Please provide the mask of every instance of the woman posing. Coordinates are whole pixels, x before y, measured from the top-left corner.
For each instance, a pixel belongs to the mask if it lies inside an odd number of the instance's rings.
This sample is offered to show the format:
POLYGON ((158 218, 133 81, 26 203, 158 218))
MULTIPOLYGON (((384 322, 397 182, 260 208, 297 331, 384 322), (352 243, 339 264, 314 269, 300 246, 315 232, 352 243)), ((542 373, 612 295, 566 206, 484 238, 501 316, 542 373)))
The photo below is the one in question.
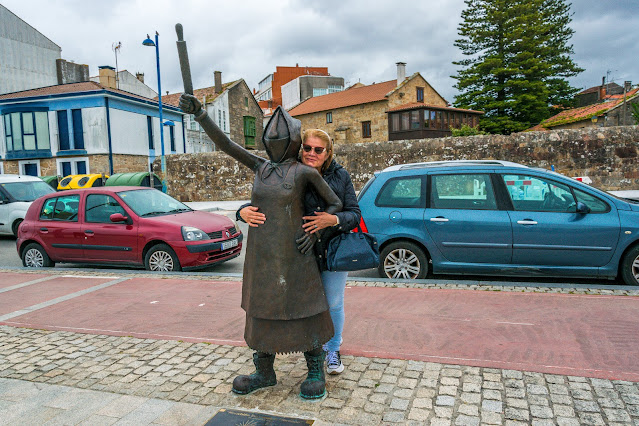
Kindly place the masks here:
MULTIPOLYGON (((306 165, 315 168, 342 202, 342 211, 332 214, 325 212, 327 204, 312 187, 308 189, 304 197, 305 223, 303 227, 309 234, 317 234, 318 240, 314 247, 317 262, 321 272, 321 277, 328 303, 335 334, 325 345, 327 370, 328 374, 340 374, 344 369, 340 356, 340 349, 345 318, 344 307, 344 296, 347 272, 332 272, 327 270, 326 252, 330 239, 342 233, 346 233, 357 226, 362 217, 350 176, 346 170, 333 159, 333 142, 327 133, 319 129, 307 129, 302 136, 301 162, 306 165)), ((250 227, 256 227, 264 223, 267 218, 260 210, 259 206, 246 205, 238 209, 238 219, 246 222, 250 227)))

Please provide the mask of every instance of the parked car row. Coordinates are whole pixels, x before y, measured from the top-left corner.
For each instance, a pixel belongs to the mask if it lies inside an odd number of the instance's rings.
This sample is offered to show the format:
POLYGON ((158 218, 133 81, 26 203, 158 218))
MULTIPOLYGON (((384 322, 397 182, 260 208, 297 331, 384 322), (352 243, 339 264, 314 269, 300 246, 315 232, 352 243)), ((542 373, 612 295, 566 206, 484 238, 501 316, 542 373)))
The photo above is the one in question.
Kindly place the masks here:
POLYGON ((151 271, 176 271, 199 268, 232 259, 240 255, 243 236, 236 224, 226 217, 207 212, 193 210, 184 204, 155 189, 139 187, 116 186, 73 190, 48 194, 32 202, 19 229, 16 244, 18 254, 26 267, 49 267, 58 262, 141 265, 151 271))
POLYGON ((32 202, 41 196, 55 192, 49 185, 40 179, 35 177, 23 175, 6 175, 0 174, 0 235, 12 235, 17 236, 19 227, 24 218, 27 211, 32 202))
POLYGON ((363 228, 377 237, 381 252, 380 275, 391 278, 421 279, 430 274, 453 274, 584 277, 613 279, 619 275, 627 285, 639 285, 639 202, 615 196, 554 172, 501 161, 450 161, 397 165, 376 173, 359 194, 363 228))

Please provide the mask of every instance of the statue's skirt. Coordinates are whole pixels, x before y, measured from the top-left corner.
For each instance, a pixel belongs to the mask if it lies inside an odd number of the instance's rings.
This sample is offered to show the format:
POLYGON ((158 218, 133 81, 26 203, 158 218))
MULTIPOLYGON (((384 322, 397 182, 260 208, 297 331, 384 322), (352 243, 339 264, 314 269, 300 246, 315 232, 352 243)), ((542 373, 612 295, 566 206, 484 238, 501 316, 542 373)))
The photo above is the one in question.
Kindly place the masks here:
POLYGON ((270 320, 246 316, 245 340, 249 347, 254 350, 267 353, 285 353, 309 351, 322 345, 332 338, 334 331, 329 311, 325 311, 313 316, 291 320, 270 320))

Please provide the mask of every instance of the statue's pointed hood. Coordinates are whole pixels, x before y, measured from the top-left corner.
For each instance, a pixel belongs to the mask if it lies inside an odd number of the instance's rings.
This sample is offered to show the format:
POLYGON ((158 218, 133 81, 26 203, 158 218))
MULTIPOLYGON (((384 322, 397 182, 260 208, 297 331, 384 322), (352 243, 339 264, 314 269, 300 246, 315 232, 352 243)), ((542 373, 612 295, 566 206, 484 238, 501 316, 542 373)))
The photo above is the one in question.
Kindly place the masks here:
POLYGON ((266 125, 263 136, 263 142, 267 153, 272 162, 276 163, 280 163, 288 159, 293 159, 297 158, 301 145, 301 124, 300 120, 291 117, 289 113, 279 105, 266 125))

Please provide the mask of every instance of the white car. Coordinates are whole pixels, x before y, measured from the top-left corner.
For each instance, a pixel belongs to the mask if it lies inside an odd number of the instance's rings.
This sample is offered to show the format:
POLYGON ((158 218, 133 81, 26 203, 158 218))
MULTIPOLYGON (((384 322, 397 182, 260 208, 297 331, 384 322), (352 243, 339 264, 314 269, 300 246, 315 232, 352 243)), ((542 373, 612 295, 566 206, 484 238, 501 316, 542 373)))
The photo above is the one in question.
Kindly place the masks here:
POLYGON ((43 195, 55 192, 53 188, 39 178, 25 175, 0 174, 0 235, 12 235, 17 236, 18 228, 20 224, 23 220, 28 209, 33 201, 43 195))

